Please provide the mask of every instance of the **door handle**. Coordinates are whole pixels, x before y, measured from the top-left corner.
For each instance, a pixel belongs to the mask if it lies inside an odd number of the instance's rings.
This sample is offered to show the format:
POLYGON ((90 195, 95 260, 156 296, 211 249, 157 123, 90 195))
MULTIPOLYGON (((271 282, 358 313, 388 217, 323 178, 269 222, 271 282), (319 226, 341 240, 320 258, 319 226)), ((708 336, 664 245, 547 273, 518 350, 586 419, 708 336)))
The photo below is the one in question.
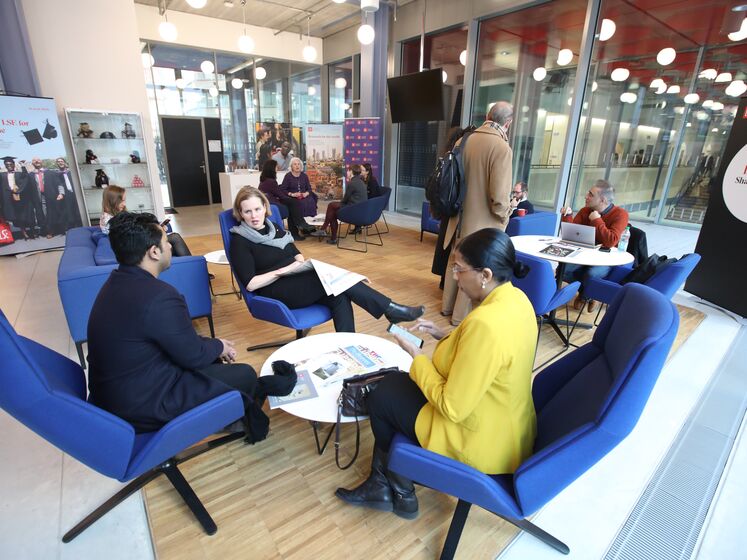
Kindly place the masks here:
POLYGON ((201 163, 199 167, 200 167, 204 175, 205 173, 206 175, 206 167, 204 162, 202 163, 201 163))

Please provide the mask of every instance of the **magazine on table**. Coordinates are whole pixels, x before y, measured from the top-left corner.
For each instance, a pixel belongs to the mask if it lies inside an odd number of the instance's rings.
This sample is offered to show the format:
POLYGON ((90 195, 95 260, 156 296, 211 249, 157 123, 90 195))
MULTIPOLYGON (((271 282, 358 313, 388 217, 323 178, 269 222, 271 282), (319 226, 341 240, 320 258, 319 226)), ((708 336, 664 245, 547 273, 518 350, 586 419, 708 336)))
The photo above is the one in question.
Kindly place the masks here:
POLYGON ((368 281, 368 278, 360 274, 314 259, 307 259, 299 266, 288 272, 282 273, 281 276, 294 275, 309 270, 314 270, 317 274, 326 294, 336 296, 342 293, 352 286, 362 281, 368 281))
POLYGON ((283 396, 269 396, 268 398, 270 409, 277 408, 281 406, 314 398, 319 395, 311 379, 308 371, 297 369, 297 381, 295 386, 289 395, 283 396))
POLYGON ((303 369, 310 372, 321 380, 324 387, 331 385, 351 376, 378 370, 385 366, 383 358, 375 351, 365 346, 359 345, 350 345, 333 350, 314 357, 303 360, 295 364, 296 369, 303 369))
POLYGON ((538 252, 545 254, 556 257, 568 258, 573 256, 580 251, 580 248, 560 243, 553 243, 538 252))

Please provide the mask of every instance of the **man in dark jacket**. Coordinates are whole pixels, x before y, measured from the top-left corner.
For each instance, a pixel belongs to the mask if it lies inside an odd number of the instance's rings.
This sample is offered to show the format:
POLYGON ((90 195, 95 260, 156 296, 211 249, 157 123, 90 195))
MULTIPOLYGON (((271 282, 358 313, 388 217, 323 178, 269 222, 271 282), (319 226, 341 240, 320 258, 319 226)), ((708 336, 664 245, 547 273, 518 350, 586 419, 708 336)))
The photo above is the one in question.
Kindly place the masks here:
POLYGON ((365 201, 368 199, 366 184, 361 177, 362 166, 358 164, 353 164, 349 166, 347 173, 347 183, 344 196, 340 202, 334 201, 329 203, 325 217, 325 222, 318 231, 311 233, 314 237, 327 236, 326 229, 329 228, 331 232, 331 236, 326 242, 330 244, 335 244, 337 240, 338 223, 337 216, 340 209, 350 205, 365 201))
POLYGON ((109 239, 120 266, 113 271, 96 298, 88 321, 89 375, 90 402, 130 422, 138 432, 154 431, 181 414, 221 394, 238 388, 244 398, 248 441, 259 441, 266 437, 269 421, 255 401, 261 401, 276 388, 277 375, 258 381, 254 370, 248 364, 221 364, 219 360, 234 362, 236 350, 230 341, 199 336, 193 328, 185 300, 173 286, 158 279, 159 274, 170 267, 171 249, 165 233, 154 215, 123 212, 111 219, 109 239))
POLYGON ((532 204, 528 199, 528 187, 526 182, 520 182, 515 184, 512 190, 512 196, 510 202, 510 204, 512 211, 510 218, 518 217, 520 215, 519 210, 524 210, 523 215, 534 213, 534 208, 532 204))

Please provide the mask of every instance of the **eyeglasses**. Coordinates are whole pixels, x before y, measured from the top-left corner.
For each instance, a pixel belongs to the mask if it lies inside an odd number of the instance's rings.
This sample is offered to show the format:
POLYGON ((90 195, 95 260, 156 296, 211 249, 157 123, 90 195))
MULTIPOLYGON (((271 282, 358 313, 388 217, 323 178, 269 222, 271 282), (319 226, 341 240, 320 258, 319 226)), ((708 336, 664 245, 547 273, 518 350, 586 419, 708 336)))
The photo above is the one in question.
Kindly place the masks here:
POLYGON ((473 267, 468 267, 462 268, 455 264, 452 267, 452 273, 456 274, 470 270, 476 271, 477 269, 473 267))

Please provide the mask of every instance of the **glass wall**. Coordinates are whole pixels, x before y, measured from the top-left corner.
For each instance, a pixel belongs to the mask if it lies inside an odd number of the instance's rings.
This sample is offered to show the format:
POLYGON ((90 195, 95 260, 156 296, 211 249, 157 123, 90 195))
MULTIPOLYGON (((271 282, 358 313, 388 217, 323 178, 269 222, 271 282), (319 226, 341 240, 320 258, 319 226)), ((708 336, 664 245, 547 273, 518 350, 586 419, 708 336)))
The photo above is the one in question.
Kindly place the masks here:
MULTIPOLYGON (((450 128, 460 125, 462 114, 462 104, 466 62, 467 32, 466 28, 458 28, 430 35, 425 37, 423 64, 425 69, 443 69, 444 97, 446 119, 441 121, 425 122, 407 122, 399 124, 399 133, 398 168, 396 206, 397 211, 420 214, 423 199, 425 199, 424 190, 427 179, 433 171, 438 156, 442 154, 450 128)), ((420 71, 420 38, 403 43, 402 75, 420 71)))
POLYGON ((353 89, 353 59, 349 58, 329 65, 329 119, 330 123, 342 123, 346 117, 352 117, 353 89))

